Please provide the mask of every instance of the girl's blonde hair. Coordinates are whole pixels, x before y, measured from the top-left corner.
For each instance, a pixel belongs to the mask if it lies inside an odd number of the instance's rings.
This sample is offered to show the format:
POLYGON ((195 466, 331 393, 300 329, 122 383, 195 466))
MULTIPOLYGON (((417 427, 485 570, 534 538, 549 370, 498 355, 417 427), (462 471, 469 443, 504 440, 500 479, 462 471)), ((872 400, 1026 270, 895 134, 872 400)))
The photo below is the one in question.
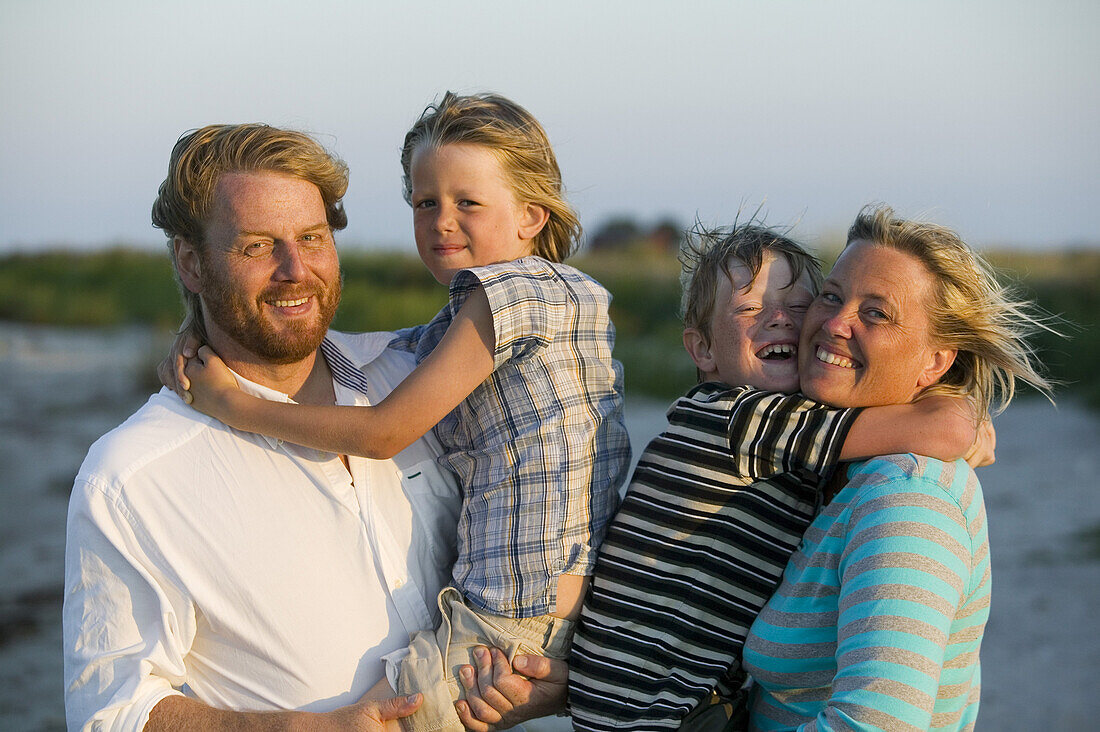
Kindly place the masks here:
POLYGON ((533 241, 535 254, 554 262, 561 262, 574 251, 582 233, 579 219, 564 197, 561 173, 545 130, 527 110, 503 96, 491 94, 460 96, 448 91, 439 103, 427 107, 406 135, 401 154, 405 202, 412 203, 411 166, 413 153, 421 146, 439 147, 448 144, 469 144, 485 146, 498 158, 518 201, 543 206, 549 213, 549 220, 533 241))
POLYGON ((873 205, 862 209, 848 233, 846 246, 860 240, 908 253, 922 262, 934 280, 933 301, 928 305, 934 346, 958 351, 954 363, 942 378, 923 392, 968 397, 975 403, 978 418, 985 418, 1002 411, 1014 397, 1017 379, 1029 384, 1050 398, 1053 385, 1041 372, 1041 364, 1027 339, 1040 329, 1055 332, 1051 326, 1052 318, 1012 289, 999 283, 991 267, 952 231, 936 224, 900 219, 889 206, 873 205))

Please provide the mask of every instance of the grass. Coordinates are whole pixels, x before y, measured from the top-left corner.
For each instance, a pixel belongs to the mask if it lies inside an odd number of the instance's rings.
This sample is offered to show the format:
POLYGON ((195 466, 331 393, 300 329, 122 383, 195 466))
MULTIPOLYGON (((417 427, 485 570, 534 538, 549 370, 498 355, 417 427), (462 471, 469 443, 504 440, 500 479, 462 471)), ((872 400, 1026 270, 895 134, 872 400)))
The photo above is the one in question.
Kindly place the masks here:
MULTIPOLYGON (((182 312, 169 264, 165 255, 120 249, 91 253, 51 252, 0 257, 0 320, 72 326, 110 326, 139 323, 167 329, 179 324, 182 312)), ((582 256, 573 263, 603 283, 613 295, 612 316, 618 335, 615 356, 624 363, 628 392, 663 399, 675 398, 694 382, 694 368, 682 348, 680 335, 678 265, 672 255, 642 248, 582 256)), ((1059 393, 1071 393, 1100 410, 1100 250, 1049 253, 992 253, 987 255, 1007 280, 1014 281, 1045 309, 1066 319, 1069 339, 1043 333, 1034 340, 1040 356, 1054 377, 1066 384, 1059 393)), ((345 276, 344 298, 333 325, 344 330, 386 330, 428 321, 445 302, 446 294, 416 258, 390 253, 350 253, 343 256, 345 276)))
POLYGON ((122 249, 93 253, 76 253, 56 251, 39 254, 15 254, 0 259, 0 319, 22 322, 71 326, 104 326, 128 323, 143 323, 166 327, 179 324, 182 312, 167 256, 122 249))
POLYGON ((1063 384, 1060 393, 1072 393, 1095 409, 1100 409, 1100 295, 1100 251, 1079 250, 1046 254, 995 253, 989 258, 1002 272, 1017 280, 1025 295, 1035 300, 1048 312, 1059 317, 1063 322, 1054 326, 1066 337, 1042 331, 1032 340, 1041 361, 1046 365, 1051 375, 1063 384))

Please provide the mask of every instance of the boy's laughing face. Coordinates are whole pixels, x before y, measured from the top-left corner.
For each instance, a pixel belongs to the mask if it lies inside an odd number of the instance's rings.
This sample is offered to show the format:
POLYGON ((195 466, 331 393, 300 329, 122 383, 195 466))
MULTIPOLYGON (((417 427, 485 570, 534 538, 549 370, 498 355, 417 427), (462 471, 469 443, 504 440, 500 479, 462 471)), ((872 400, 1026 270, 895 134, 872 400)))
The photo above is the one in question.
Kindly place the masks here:
POLYGON ((685 346, 706 380, 724 382, 731 385, 748 385, 762 390, 791 393, 799 390, 798 361, 798 343, 804 315, 813 299, 811 278, 805 272, 797 282, 792 282, 792 271, 785 257, 765 251, 760 271, 754 281, 748 268, 733 259, 729 263, 729 277, 719 276, 709 338, 694 327, 684 331, 685 346))

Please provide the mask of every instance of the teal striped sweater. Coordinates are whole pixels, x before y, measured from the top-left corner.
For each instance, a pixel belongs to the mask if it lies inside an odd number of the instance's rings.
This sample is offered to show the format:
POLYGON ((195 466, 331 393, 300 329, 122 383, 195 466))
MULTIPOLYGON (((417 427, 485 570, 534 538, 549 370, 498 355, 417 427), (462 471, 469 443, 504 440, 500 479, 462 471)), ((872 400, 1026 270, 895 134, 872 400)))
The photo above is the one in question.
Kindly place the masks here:
POLYGON ((991 582, 985 511, 980 484, 965 462, 946 463, 914 455, 891 455, 850 467, 849 482, 812 523, 784 572, 782 583, 751 627, 744 649, 744 664, 754 681, 751 730, 971 730, 977 715, 980 685, 979 648, 988 616, 991 582))

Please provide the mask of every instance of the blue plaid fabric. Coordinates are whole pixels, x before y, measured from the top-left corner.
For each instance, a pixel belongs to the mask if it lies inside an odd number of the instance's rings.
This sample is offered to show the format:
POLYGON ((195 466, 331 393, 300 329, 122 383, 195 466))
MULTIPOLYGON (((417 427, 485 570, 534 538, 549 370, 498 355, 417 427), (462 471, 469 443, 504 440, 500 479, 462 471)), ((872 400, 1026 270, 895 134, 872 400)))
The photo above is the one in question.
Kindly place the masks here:
POLYGON ((429 324, 399 331, 391 346, 413 352, 420 363, 438 343, 469 294, 483 286, 491 306, 496 337, 494 374, 434 428, 446 451, 439 461, 456 474, 465 493, 453 579, 470 603, 490 613, 512 617, 532 617, 554 611, 557 576, 564 574, 591 575, 599 544, 614 513, 630 461, 630 447, 622 416, 623 386, 621 365, 611 358, 615 332, 608 315, 609 293, 593 279, 569 266, 531 257, 458 272, 450 284, 450 301, 429 324))

